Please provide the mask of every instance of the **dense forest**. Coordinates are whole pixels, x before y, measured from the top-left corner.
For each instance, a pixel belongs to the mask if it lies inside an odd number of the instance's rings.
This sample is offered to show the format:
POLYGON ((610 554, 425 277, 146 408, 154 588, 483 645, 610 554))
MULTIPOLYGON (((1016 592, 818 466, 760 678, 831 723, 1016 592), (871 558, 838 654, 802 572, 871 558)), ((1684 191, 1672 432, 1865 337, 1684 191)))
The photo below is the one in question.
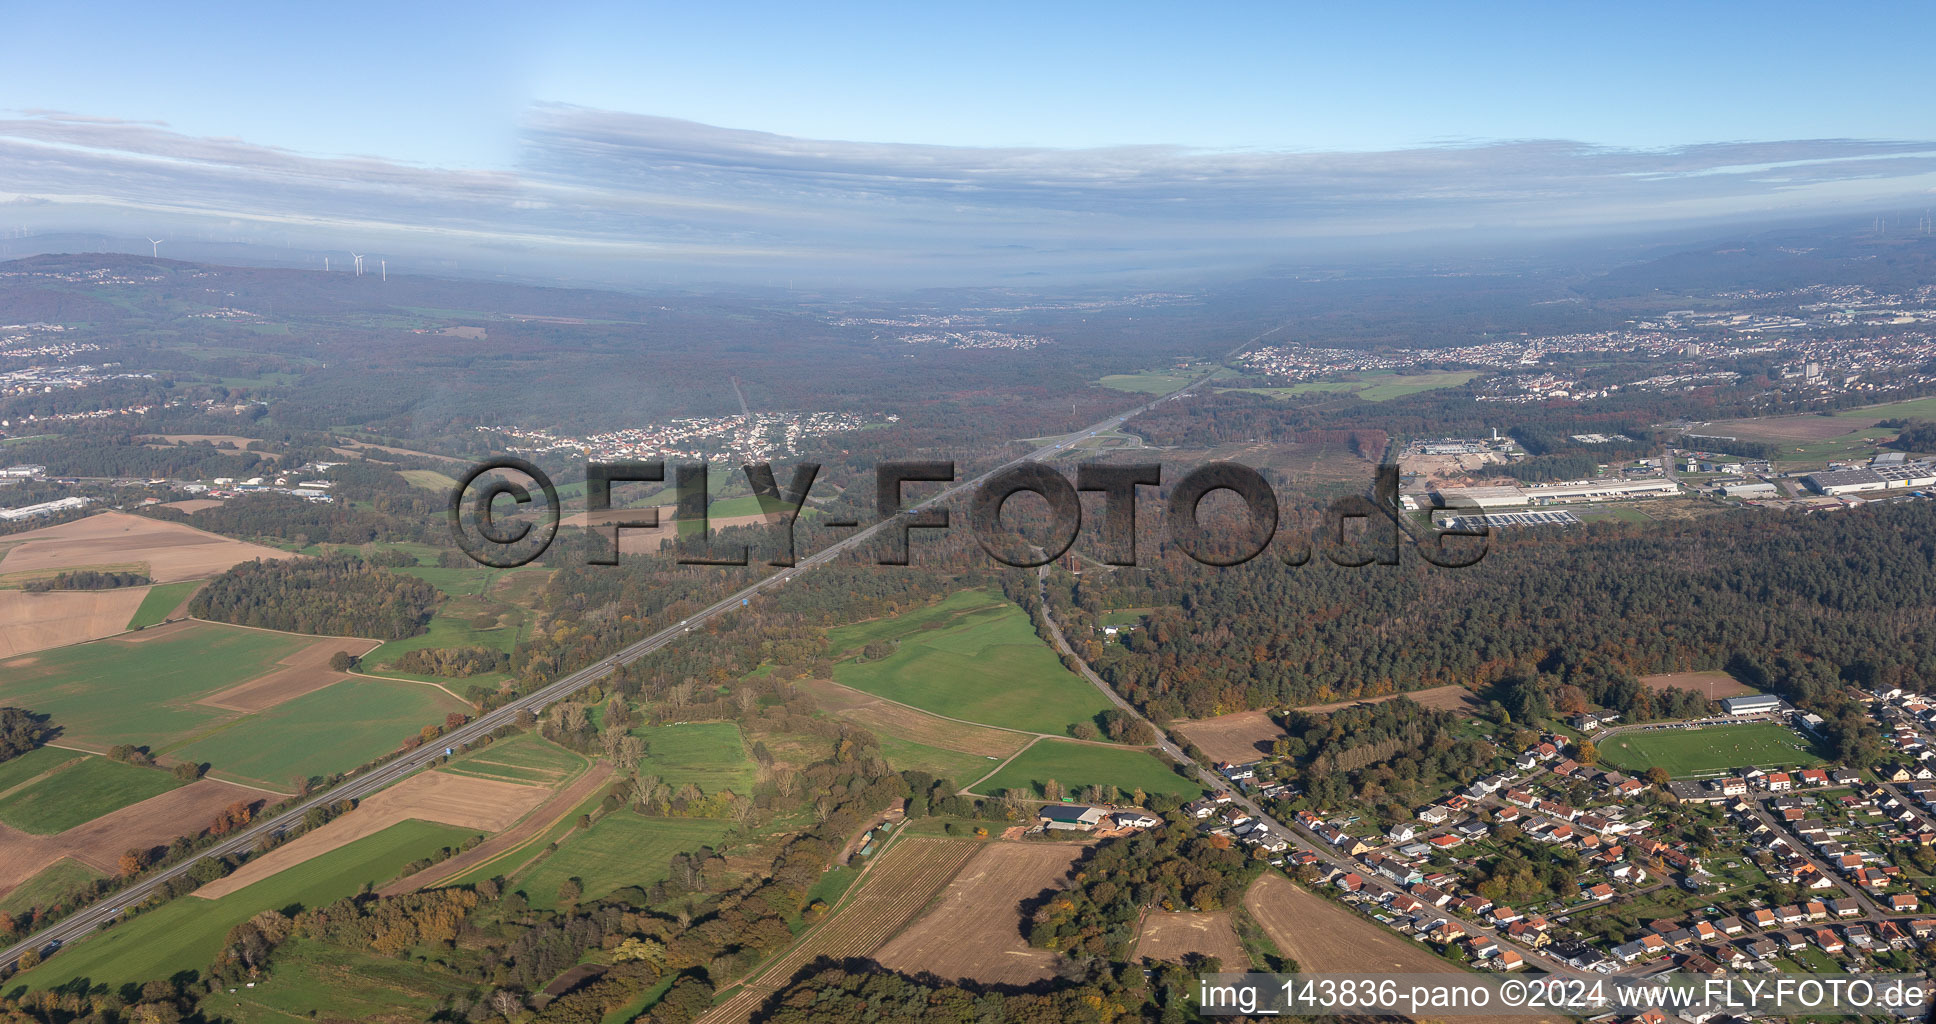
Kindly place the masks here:
POLYGON ((1160 718, 1195 717, 1242 709, 1293 706, 1449 684, 1465 685, 1537 713, 1540 689, 1505 692, 1507 682, 1535 678, 1578 689, 1588 701, 1646 719, 1668 712, 1663 694, 1638 685, 1636 675, 1722 667, 1803 704, 1827 697, 1848 682, 1922 689, 1936 670, 1936 508, 1921 503, 1866 508, 1815 516, 1717 516, 1679 524, 1594 525, 1569 531, 1495 534, 1488 557, 1468 569, 1438 569, 1408 558, 1399 565, 1344 569, 1322 563, 1290 570, 1265 558, 1238 568, 1208 569, 1166 554, 1152 572, 1060 577, 1062 600, 1086 623, 1103 608, 1154 607, 1148 626, 1115 645, 1093 645, 1101 673, 1121 692, 1160 718))
POLYGON ((314 559, 257 560, 238 564, 197 592, 189 608, 195 617, 247 626, 311 634, 399 639, 420 633, 441 598, 435 587, 421 580, 380 569, 349 555, 331 555, 314 559))

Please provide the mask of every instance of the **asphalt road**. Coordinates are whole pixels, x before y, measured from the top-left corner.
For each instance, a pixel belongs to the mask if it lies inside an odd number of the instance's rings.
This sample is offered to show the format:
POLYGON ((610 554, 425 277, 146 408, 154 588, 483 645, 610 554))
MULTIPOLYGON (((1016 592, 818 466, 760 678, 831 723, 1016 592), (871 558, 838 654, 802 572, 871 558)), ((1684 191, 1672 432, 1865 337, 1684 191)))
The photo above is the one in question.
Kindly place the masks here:
MULTIPOLYGON (((893 523, 884 519, 825 549, 728 596, 689 617, 514 702, 484 714, 426 746, 399 755, 360 776, 354 776, 330 790, 311 796, 284 812, 259 821, 196 856, 148 876, 136 883, 0 951, 0 969, 12 968, 21 954, 32 948, 48 952, 81 940, 115 918, 121 908, 142 902, 168 882, 187 873, 203 857, 222 856, 251 849, 261 838, 295 826, 309 810, 345 799, 359 799, 376 792, 442 757, 445 749, 462 746, 513 722, 520 710, 539 711, 608 676, 616 667, 641 659, 758 596, 811 569, 828 564, 862 546, 893 523)), ((910 507, 911 512, 937 505, 977 488, 998 473, 1019 464, 1052 456, 1100 433, 1115 430, 1133 416, 1200 388, 1214 373, 1000 465, 972 479, 950 485, 933 496, 910 507)), ((1234 356, 1282 327, 1264 333, 1231 351, 1234 356)))

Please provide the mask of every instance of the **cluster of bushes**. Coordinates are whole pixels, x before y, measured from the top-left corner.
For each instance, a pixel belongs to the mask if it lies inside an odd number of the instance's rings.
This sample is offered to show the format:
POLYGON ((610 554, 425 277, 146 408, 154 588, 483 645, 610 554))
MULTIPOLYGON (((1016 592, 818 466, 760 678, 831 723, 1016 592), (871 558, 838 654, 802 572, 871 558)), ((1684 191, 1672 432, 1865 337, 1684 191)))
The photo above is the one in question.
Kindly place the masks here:
POLYGON ((152 581, 146 574, 137 572, 104 572, 89 570, 64 571, 51 578, 30 581, 23 585, 23 590, 38 593, 56 591, 92 591, 149 585, 152 581))

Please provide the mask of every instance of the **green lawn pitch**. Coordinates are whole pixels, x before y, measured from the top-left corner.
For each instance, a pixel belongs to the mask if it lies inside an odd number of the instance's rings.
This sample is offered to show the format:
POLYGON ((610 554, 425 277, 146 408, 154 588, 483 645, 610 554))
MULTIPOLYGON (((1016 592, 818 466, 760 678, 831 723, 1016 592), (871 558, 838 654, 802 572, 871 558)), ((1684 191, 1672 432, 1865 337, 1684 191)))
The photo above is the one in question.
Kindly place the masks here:
POLYGON ((1666 769, 1672 777, 1707 776, 1749 767, 1788 768, 1817 766, 1825 762, 1811 743, 1789 728, 1768 721, 1693 729, 1662 729, 1620 734, 1598 745, 1602 763, 1635 773, 1657 765, 1666 769))

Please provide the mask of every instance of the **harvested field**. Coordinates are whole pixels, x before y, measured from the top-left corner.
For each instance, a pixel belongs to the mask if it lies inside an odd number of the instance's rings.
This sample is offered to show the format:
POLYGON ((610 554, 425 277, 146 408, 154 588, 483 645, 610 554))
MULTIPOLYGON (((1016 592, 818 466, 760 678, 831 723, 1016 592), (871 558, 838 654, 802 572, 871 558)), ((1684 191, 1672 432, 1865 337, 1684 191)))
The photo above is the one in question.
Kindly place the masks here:
POLYGON ((460 877, 515 850, 550 828, 605 784, 613 775, 611 764, 601 761, 573 784, 553 794, 515 826, 492 837, 456 857, 391 883, 379 890, 379 895, 390 896, 425 888, 447 879, 460 877))
POLYGON ((1208 719, 1175 723, 1172 728, 1214 760, 1244 763, 1268 754, 1275 741, 1288 735, 1271 717, 1268 711, 1250 711, 1222 715, 1208 719))
POLYGON ((1695 444, 1703 437, 1766 441, 1820 442, 1874 426, 1882 417, 1851 414, 1834 416, 1802 415, 1709 422, 1693 429, 1695 444))
POLYGON ((1249 969, 1250 961, 1235 931, 1228 911, 1208 912, 1166 912, 1158 910, 1149 912, 1143 920, 1134 954, 1135 959, 1147 958, 1175 962, 1185 962, 1192 954, 1218 958, 1223 971, 1244 971, 1249 969))
POLYGON ((36 594, 13 590, 0 590, 0 659, 106 637, 124 631, 149 589, 142 586, 103 591, 59 591, 36 594))
POLYGON ((324 688, 346 678, 346 673, 330 669, 329 664, 333 654, 342 651, 359 658, 379 645, 378 641, 349 638, 332 638, 313 643, 278 661, 277 668, 266 674, 201 698, 198 703, 212 707, 247 713, 264 710, 289 700, 324 688))
POLYGON ((950 883, 936 906, 874 955, 883 966, 905 973, 929 972, 947 979, 969 979, 983 984, 1024 986, 1053 977, 1057 954, 1029 946, 1021 930, 1021 904, 1046 890, 1059 889, 1088 846, 1084 844, 1004 843, 986 844, 950 883))
POLYGON ((934 899, 981 846, 975 842, 911 836, 900 841, 873 863, 830 917, 815 926, 762 970, 745 981, 737 993, 700 1018, 701 1024, 744 1024, 771 994, 809 963, 821 957, 840 959, 870 956, 911 921, 934 899))
POLYGON ((1715 671, 1658 674, 1640 677, 1639 682, 1649 688, 1659 690, 1674 688, 1692 690, 1712 700, 1733 696, 1752 694, 1759 692, 1724 672, 1715 671))
POLYGON ((901 705, 831 681, 815 679, 802 681, 801 685, 825 708, 879 734, 895 737, 926 745, 989 757, 1005 758, 1019 751, 1031 738, 1025 734, 952 721, 901 705))
POLYGON ((292 553, 230 539, 183 525, 117 512, 108 512, 71 522, 13 535, 4 558, 0 558, 0 575, 54 571, 92 566, 144 564, 151 579, 161 583, 212 576, 248 559, 277 559, 293 557, 292 553))
POLYGON ((1478 706, 1478 701, 1471 691, 1456 685, 1447 685, 1423 690, 1366 698, 1339 701, 1302 707, 1295 709, 1309 713, 1327 713, 1360 704, 1382 702, 1403 696, 1429 709, 1445 711, 1472 710, 1478 706))
POLYGON ((548 794, 540 788, 425 771, 362 801, 354 810, 243 865, 240 869, 195 891, 194 895, 213 900, 406 820, 415 819, 491 833, 504 830, 542 802, 548 794))
MULTIPOLYGON (((659 525, 651 528, 630 527, 619 530, 619 549, 621 554, 656 553, 662 545, 672 542, 677 536, 673 515, 677 507, 668 505, 657 507, 659 525)), ((603 524, 619 520, 639 518, 646 509, 626 509, 599 513, 595 518, 590 512, 582 512, 565 517, 560 523, 561 527, 590 528, 594 523, 603 524)))
POLYGON ((197 832, 227 806, 239 800, 253 803, 266 797, 261 792, 213 780, 204 779, 126 807, 52 836, 36 836, 0 825, 0 895, 5 893, 60 859, 68 856, 104 873, 116 873, 118 857, 127 849, 166 845, 179 835, 197 832))
POLYGON ((222 499, 198 498, 163 503, 159 506, 187 514, 191 514, 209 508, 218 507, 225 503, 222 499))
MULTIPOLYGON (((1302 973, 1366 973, 1465 974, 1459 968, 1350 910, 1305 891, 1286 877, 1272 872, 1260 877, 1245 895, 1245 907, 1283 954, 1296 961, 1302 973)), ((1529 1016, 1488 1018, 1515 1024, 1564 1021, 1568 1018, 1529 1016)))
POLYGON ((261 442, 255 439, 232 435, 200 434, 165 434, 163 435, 145 435, 140 439, 149 443, 164 442, 171 446, 181 442, 191 445, 207 442, 218 447, 231 443, 236 449, 247 450, 253 445, 261 442))

